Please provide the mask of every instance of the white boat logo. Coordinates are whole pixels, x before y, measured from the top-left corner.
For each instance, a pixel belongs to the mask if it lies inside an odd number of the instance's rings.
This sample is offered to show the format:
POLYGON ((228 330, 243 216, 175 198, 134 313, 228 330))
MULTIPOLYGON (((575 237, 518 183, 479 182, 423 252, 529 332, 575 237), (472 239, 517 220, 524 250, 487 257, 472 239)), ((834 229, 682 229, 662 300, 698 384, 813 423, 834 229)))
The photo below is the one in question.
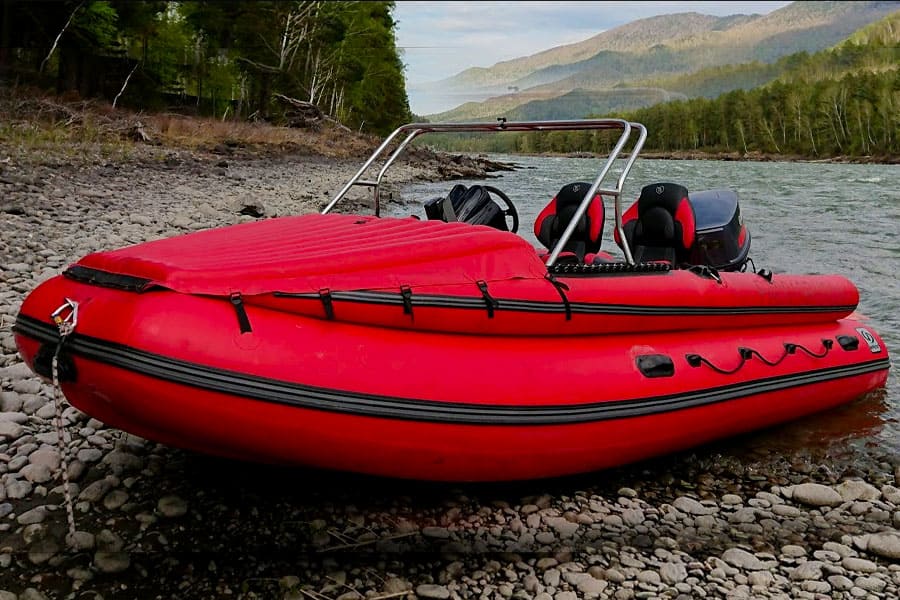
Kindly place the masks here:
POLYGON ((657 186, 655 189, 656 193, 659 195, 663 194, 664 190, 665 190, 664 186, 657 186))
POLYGON ((862 337, 867 344, 869 348, 872 353, 881 353, 881 346, 871 333, 865 328, 860 327, 855 329, 862 337))

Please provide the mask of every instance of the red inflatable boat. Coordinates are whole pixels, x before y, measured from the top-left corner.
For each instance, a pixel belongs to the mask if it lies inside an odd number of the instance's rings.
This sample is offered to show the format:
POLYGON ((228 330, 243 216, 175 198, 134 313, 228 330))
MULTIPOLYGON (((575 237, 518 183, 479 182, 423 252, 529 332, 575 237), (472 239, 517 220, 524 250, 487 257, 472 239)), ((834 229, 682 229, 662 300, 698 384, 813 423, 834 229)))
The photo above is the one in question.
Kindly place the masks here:
POLYGON ((28 295, 14 326, 21 355, 35 371, 50 378, 54 364, 65 395, 76 407, 110 425, 166 444, 239 459, 294 464, 428 480, 507 480, 555 476, 610 467, 792 419, 848 402, 885 383, 889 366, 888 351, 875 331, 854 315, 859 293, 841 276, 786 275, 748 269, 749 237, 735 196, 726 190, 692 193, 671 182, 647 185, 628 212, 620 208, 621 187, 646 135, 641 125, 615 120, 403 126, 390 137, 321 214, 263 220, 89 255, 28 295), (459 186, 425 205, 427 219, 327 214, 354 184, 373 188, 378 213, 378 185, 386 170, 415 137, 428 132, 615 128, 619 141, 595 181, 566 184, 533 225, 544 252, 513 233, 519 218, 512 203, 497 188, 459 186), (605 199, 615 201, 615 236, 626 259, 618 261, 600 252, 605 199), (611 165, 631 136, 637 138, 616 186, 602 187, 611 165), (374 181, 361 178, 402 134, 374 181))

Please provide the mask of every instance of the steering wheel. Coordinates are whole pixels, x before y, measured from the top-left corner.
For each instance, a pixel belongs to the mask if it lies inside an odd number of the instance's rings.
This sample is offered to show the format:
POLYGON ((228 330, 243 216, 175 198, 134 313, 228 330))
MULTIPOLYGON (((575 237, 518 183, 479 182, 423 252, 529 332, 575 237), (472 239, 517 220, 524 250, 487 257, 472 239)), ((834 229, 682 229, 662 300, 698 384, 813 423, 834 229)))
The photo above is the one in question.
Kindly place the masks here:
POLYGON ((517 210, 507 195, 500 190, 492 186, 483 185, 483 188, 490 194, 496 195, 506 206, 506 209, 502 211, 504 218, 508 217, 512 219, 512 224, 509 229, 510 232, 515 233, 518 231, 519 225, 519 216, 517 210))

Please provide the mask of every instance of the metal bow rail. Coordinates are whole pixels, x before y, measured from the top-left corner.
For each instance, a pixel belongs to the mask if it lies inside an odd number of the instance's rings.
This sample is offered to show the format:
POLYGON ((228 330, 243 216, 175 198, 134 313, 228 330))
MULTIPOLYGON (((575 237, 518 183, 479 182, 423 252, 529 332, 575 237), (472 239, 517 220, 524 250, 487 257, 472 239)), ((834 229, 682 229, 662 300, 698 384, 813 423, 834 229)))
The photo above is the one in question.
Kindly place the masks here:
POLYGON ((635 264, 623 230, 621 198, 625 181, 647 137, 647 130, 642 124, 618 119, 596 119, 541 121, 507 121, 501 118, 496 122, 452 123, 412 123, 401 126, 388 136, 322 211, 326 215, 355 186, 369 187, 373 189, 375 215, 380 217, 380 196, 379 189, 386 172, 413 140, 422 135, 432 133, 479 133, 549 131, 620 130, 619 138, 607 157, 594 181, 546 262, 548 268, 553 266, 575 229, 580 218, 584 215, 591 200, 597 194, 614 197, 615 222, 627 264, 635 264), (638 134, 614 187, 603 187, 604 182, 634 132, 638 134), (379 159, 385 160, 374 178, 363 179, 379 159), (388 151, 393 141, 404 137, 393 151, 388 151))

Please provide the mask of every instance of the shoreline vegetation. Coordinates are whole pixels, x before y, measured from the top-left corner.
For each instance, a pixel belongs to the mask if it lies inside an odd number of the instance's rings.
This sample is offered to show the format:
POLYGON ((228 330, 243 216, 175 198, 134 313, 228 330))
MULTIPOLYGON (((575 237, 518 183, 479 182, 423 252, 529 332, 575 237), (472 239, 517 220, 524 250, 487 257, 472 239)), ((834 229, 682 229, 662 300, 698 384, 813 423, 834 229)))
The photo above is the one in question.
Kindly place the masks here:
MULTIPOLYGON (((838 156, 822 158, 793 154, 782 154, 751 151, 746 153, 734 152, 711 152, 687 150, 689 151, 645 151, 640 154, 640 158, 660 160, 710 160, 760 162, 792 162, 815 163, 854 164, 876 164, 893 165, 900 164, 900 156, 896 155, 864 156, 838 156)), ((592 158, 606 156, 603 154, 576 152, 560 154, 560 156, 575 158, 592 158)), ((628 152, 622 152, 623 157, 629 156, 628 152)), ((549 157, 555 154, 545 153, 549 157)))
MULTIPOLYGON (((9 88, 0 95, 0 148, 8 146, 7 154, 37 150, 66 155, 74 159, 86 159, 83 148, 95 148, 98 158, 127 160, 148 153, 164 159, 167 152, 181 151, 261 158, 291 155, 312 156, 345 160, 366 158, 382 140, 379 136, 349 130, 327 122, 301 128, 279 126, 264 122, 238 122, 207 117, 167 112, 136 112, 126 108, 114 108, 108 103, 47 94, 33 88, 9 88)), ((900 165, 900 155, 812 157, 803 155, 760 152, 673 150, 641 152, 641 158, 664 160, 701 160, 871 164, 900 165)), ((435 169, 434 179, 448 179, 478 176, 515 167, 487 159, 484 152, 413 146, 405 154, 404 161, 435 169)), ((606 154, 589 152, 516 152, 517 155, 583 158, 602 158, 606 154)))

